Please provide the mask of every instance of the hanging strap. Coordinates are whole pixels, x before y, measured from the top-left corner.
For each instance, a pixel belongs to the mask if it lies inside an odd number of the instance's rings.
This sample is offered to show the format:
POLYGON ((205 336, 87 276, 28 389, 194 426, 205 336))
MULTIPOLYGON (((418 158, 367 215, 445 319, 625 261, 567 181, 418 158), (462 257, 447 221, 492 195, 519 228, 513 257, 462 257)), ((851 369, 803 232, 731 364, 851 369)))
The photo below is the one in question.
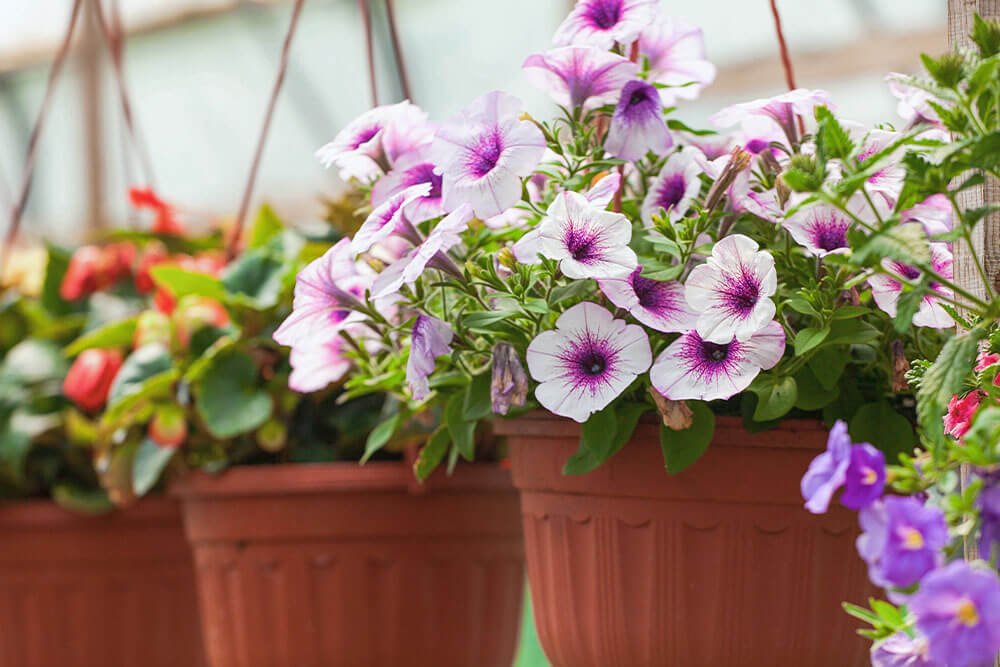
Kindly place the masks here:
POLYGON ((30 190, 40 137, 51 108, 55 88, 67 57, 80 12, 82 0, 74 0, 67 27, 52 64, 47 81, 43 99, 28 141, 20 186, 11 208, 8 227, 0 253, 0 275, 6 266, 14 244, 17 240, 30 190))
MULTIPOLYGON (((395 16, 394 0, 385 0, 386 19, 398 82, 404 98, 412 101, 412 95, 405 60, 400 41, 395 16)), ((372 106, 379 106, 380 102, 377 81, 377 72, 374 54, 373 24, 370 4, 370 0, 358 0, 358 5, 362 20, 365 42, 365 49, 369 83, 370 97, 372 106)))
POLYGON ((226 252, 227 260, 231 260, 236 256, 238 248, 253 192, 264 148, 270 129, 278 97, 282 88, 289 62, 291 47, 305 0, 295 0, 289 25, 282 48, 278 70, 267 106, 263 123, 258 139, 247 180, 242 195, 233 231, 228 242, 226 252))

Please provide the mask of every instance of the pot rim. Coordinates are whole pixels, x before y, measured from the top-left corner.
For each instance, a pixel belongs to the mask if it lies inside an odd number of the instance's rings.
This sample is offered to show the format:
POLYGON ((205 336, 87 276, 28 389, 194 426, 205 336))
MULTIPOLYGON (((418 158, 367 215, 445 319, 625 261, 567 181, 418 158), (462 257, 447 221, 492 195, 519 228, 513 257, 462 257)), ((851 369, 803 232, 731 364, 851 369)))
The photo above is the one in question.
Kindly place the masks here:
POLYGON ((440 469, 423 483, 415 479, 411 466, 404 461, 383 461, 369 462, 362 465, 354 460, 322 463, 303 463, 235 466, 217 474, 195 471, 171 481, 168 488, 168 494, 183 501, 204 498, 303 495, 321 493, 404 492, 417 495, 433 492, 449 492, 473 489, 480 491, 513 491, 510 471, 496 463, 461 463, 450 478, 440 469))
POLYGON ((140 524, 153 521, 179 518, 180 507, 176 500, 162 495, 155 495, 142 498, 134 504, 124 508, 117 508, 105 513, 95 515, 75 512, 60 505, 50 498, 13 499, 0 501, 0 525, 8 527, 35 528, 42 529, 75 528, 83 524, 95 525, 126 522, 140 524))

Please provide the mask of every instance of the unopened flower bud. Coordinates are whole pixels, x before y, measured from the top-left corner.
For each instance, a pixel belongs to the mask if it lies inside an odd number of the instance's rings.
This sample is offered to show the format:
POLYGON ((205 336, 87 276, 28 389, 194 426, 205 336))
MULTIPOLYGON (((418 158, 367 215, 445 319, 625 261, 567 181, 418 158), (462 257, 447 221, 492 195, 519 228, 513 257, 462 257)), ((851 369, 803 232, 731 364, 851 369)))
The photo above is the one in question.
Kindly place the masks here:
POLYGON ((256 440, 261 449, 271 453, 275 453, 281 451, 285 446, 287 442, 287 428, 283 421, 272 418, 259 428, 256 434, 256 440))
POLYGON ((160 446, 168 448, 176 448, 182 445, 186 439, 188 434, 187 420, 184 410, 174 404, 165 404, 157 407, 149 424, 148 433, 150 439, 160 446))
POLYGON ((723 198, 740 173, 749 167, 751 157, 750 153, 740 147, 735 147, 732 152, 729 160, 716 181, 712 184, 706 197, 705 208, 710 211, 715 209, 721 202, 723 198))
POLYGON ((229 315, 225 308, 216 300, 206 297, 194 295, 188 295, 180 299, 172 314, 173 321, 179 342, 186 347, 190 342, 192 335, 199 330, 206 327, 220 328, 229 323, 229 315))
POLYGON ((693 422, 693 412, 684 401, 675 401, 668 399, 652 388, 649 391, 665 426, 672 430, 684 430, 690 427, 693 422))
POLYGON ((893 361, 892 390, 897 393, 906 392, 909 387, 906 379, 906 375, 910 369, 910 365, 905 355, 904 345, 901 340, 894 340, 891 345, 893 361))
POLYGON ((154 343, 169 347, 171 342, 172 334, 172 328, 170 319, 166 314, 153 310, 143 312, 138 318, 133 338, 133 347, 137 349, 145 345, 154 343))
POLYGON ((507 269, 512 271, 516 269, 518 262, 512 250, 508 247, 502 247, 497 253, 496 258, 499 265, 507 269))
POLYGON ((525 404, 528 390, 528 379, 515 349, 509 343, 501 342, 495 345, 493 350, 491 390, 492 409, 495 414, 506 415, 511 407, 521 407, 525 404))

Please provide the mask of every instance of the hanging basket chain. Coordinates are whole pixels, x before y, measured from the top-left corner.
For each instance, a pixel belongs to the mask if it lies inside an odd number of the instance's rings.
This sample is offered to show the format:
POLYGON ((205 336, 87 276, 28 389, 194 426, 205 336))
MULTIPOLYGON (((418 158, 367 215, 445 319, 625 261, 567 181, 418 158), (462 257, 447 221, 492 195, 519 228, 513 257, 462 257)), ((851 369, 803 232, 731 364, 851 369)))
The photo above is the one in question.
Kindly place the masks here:
MULTIPOLYGON (((770 7, 774 22, 779 49, 781 63, 783 68, 786 84, 789 91, 795 90, 797 87, 790 55, 785 38, 780 15, 776 0, 770 0, 770 7)), ((805 135, 805 126, 802 118, 798 115, 797 120, 800 135, 805 135)))
POLYGON ((263 151, 270 129, 277 102, 286 74, 289 62, 291 47, 305 0, 295 0, 289 25, 281 51, 279 66, 265 114, 264 121, 258 139, 247 180, 243 192, 233 230, 228 242, 226 252, 227 260, 231 260, 236 256, 238 247, 247 215, 262 157, 263 151))
POLYGON ((372 17, 368 0, 358 0, 358 4, 362 19, 365 39, 366 58, 368 67, 368 73, 370 93, 370 97, 372 106, 379 106, 379 99, 374 51, 372 17))
POLYGON ((412 95, 405 60, 397 30, 394 6, 394 0, 385 0, 388 26, 390 38, 394 54, 398 77, 402 92, 405 99, 412 101, 412 95))
POLYGON ((81 10, 82 0, 74 0, 66 30, 57 50, 50 69, 42 102, 28 140, 20 186, 11 208, 8 226, 0 253, 0 275, 6 266, 14 244, 17 240, 31 185, 41 133, 46 123, 52 104, 55 88, 68 55, 81 10))

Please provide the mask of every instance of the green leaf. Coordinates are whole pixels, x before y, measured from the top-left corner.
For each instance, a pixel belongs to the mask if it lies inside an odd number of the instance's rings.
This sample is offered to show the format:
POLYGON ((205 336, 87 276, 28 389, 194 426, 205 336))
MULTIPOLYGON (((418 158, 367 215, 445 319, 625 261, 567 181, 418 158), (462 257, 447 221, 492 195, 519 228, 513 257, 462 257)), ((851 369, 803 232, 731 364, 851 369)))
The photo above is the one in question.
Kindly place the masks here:
POLYGON ((871 312, 871 308, 860 306, 840 306, 835 309, 832 314, 832 320, 851 319, 863 316, 871 312))
POLYGON ((973 147, 969 157, 970 165, 975 168, 986 170, 994 170, 1000 167, 1000 131, 994 131, 978 140, 973 147))
POLYGON ((849 422, 849 430, 854 442, 868 442, 884 452, 889 463, 895 463, 900 453, 911 451, 917 442, 912 426, 906 418, 894 410, 886 400, 873 403, 866 403, 859 408, 849 422))
POLYGON ((173 362, 170 354, 165 346, 158 344, 148 344, 136 350, 126 358, 111 387, 107 403, 109 407, 113 405, 127 395, 140 392, 143 384, 147 380, 172 368, 173 362))
POLYGON ((814 328, 809 327, 801 330, 795 335, 794 344, 795 356, 801 356, 821 344, 827 337, 830 333, 830 327, 814 328))
POLYGON ((839 393, 835 387, 824 387, 810 366, 806 365, 794 375, 797 389, 797 398, 795 404, 795 408, 806 411, 813 411, 821 409, 836 399, 839 393))
POLYGON ((122 422, 127 418, 133 419, 146 418, 141 409, 156 400, 171 398, 173 385, 179 378, 179 372, 175 367, 167 370, 147 378, 109 405, 101 417, 101 428, 105 433, 127 424, 122 422))
POLYGON ((588 473, 600 466, 623 447, 631 438, 641 416, 650 409, 648 405, 639 403, 626 403, 610 406, 592 415, 581 427, 580 447, 566 462, 562 472, 566 475, 576 475, 588 473))
POLYGON ((817 351, 807 363, 822 387, 830 389, 835 387, 841 377, 850 357, 848 351, 842 347, 834 347, 829 346, 817 351))
POLYGON ((69 266, 71 254, 65 250, 50 244, 46 244, 47 254, 46 270, 40 297, 41 303, 48 312, 57 315, 67 314, 71 309, 71 304, 67 303, 60 295, 61 285, 69 266))
POLYGON ((75 356, 87 349, 98 348, 116 348, 128 346, 132 343, 138 316, 106 324, 79 337, 64 349, 64 354, 69 357, 75 356))
POLYGON ((379 423, 369 434, 366 440, 365 450, 360 463, 366 462, 373 455, 384 447, 390 440, 398 428, 403 418, 403 412, 396 412, 379 423))
POLYGON ((414 473, 419 480, 425 480, 438 466, 447 452, 451 441, 450 434, 447 426, 443 425, 436 429, 420 452, 414 464, 414 473))
POLYGON ((797 400, 797 385, 795 379, 790 376, 777 377, 771 374, 760 374, 748 388, 757 396, 758 401, 753 416, 754 421, 768 421, 780 418, 789 412, 794 406, 797 400))
POLYGON ((796 296, 788 299, 786 305, 793 310, 799 313, 819 318, 821 314, 804 298, 796 296))
POLYGON ((195 389, 195 399, 196 409, 210 432, 217 438, 230 438, 257 429, 270 418, 272 411, 272 401, 270 395, 260 387, 258 368, 250 356, 238 350, 231 348, 217 355, 195 389))
POLYGON ((468 386, 464 396, 462 420, 474 422, 492 415, 492 407, 491 388, 492 374, 489 370, 484 373, 474 377, 468 386))
POLYGON ((132 466, 133 492, 139 496, 143 496, 155 486, 159 479, 161 474, 178 450, 177 448, 164 447, 159 445, 149 438, 145 438, 141 443, 136 451, 132 466))
POLYGON ((938 446, 944 442, 943 417, 951 397, 960 392, 972 366, 977 352, 979 340, 984 336, 984 331, 979 327, 957 335, 946 342, 932 366, 925 372, 917 394, 917 409, 918 421, 923 432, 933 445, 938 446))
POLYGON ((912 319, 919 309, 928 290, 926 278, 922 278, 920 287, 916 288, 905 287, 897 302, 897 311, 893 319, 893 325, 895 330, 900 333, 906 333, 911 327, 912 319))
POLYGON ((831 325, 830 332, 825 341, 825 345, 858 344, 867 344, 877 339, 882 335, 879 330, 870 324, 860 319, 851 319, 849 320, 836 320, 831 325))
POLYGON ((501 309, 500 310, 470 313, 462 317, 462 326, 472 331, 489 333, 496 330, 495 324, 506 322, 504 321, 517 314, 517 310, 501 309))
POLYGON ((826 106, 820 106, 815 109, 815 115, 818 126, 816 137, 817 148, 825 158, 844 159, 848 158, 855 145, 847 132, 826 106))
POLYGON ((0 430, 0 462, 6 465, 13 475, 19 480, 23 478, 25 470, 25 461, 32 444, 31 436, 23 430, 15 428, 9 423, 7 428, 0 430))
POLYGON ((852 258, 857 262, 863 264, 870 260, 873 261, 887 258, 908 264, 926 264, 930 262, 930 248, 922 224, 913 222, 902 224, 892 225, 885 229, 877 231, 867 237, 867 241, 853 251, 852 258))
POLYGON ((265 246, 284 230, 284 224, 272 209, 269 204, 265 203, 260 208, 253 225, 250 230, 247 247, 251 249, 265 246))
POLYGON ((28 339, 16 345, 9 350, 0 367, 0 377, 18 384, 30 385, 53 380, 62 380, 68 369, 68 364, 57 345, 53 342, 33 339, 28 339))
POLYGON ((444 418, 452 441, 456 449, 466 461, 472 461, 475 453, 475 441, 474 437, 476 425, 476 421, 465 420, 465 392, 459 392, 452 395, 446 406, 444 418))
POLYGON ((257 248, 244 253, 237 261, 229 265, 224 271, 221 284, 230 295, 230 301, 262 310, 275 306, 279 301, 284 285, 284 275, 287 270, 283 257, 274 251, 273 242, 266 247, 257 248))
POLYGON ((660 431, 660 444, 667 472, 672 475, 678 474, 686 469, 700 458, 707 449, 714 435, 715 423, 715 417, 706 403, 698 401, 689 401, 688 405, 693 413, 692 425, 685 430, 677 431, 669 429, 661 424, 660 431))
POLYGON ((60 483, 52 488, 52 499, 61 506, 72 511, 90 515, 100 515, 112 511, 114 507, 104 490, 87 487, 71 483, 60 483))
POLYGON ((225 298, 225 291, 221 282, 216 278, 207 274, 186 270, 176 266, 165 264, 160 266, 155 266, 150 270, 150 274, 156 284, 165 289, 178 299, 191 294, 211 298, 220 301, 225 298))

